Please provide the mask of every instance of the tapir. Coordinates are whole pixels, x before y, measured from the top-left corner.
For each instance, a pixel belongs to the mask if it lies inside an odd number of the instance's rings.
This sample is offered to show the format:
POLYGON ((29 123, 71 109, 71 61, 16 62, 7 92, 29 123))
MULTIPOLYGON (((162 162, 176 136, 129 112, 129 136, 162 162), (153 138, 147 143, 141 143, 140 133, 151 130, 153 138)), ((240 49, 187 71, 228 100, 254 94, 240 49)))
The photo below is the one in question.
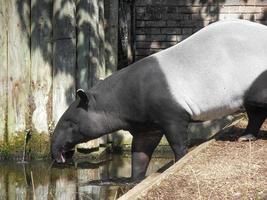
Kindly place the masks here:
POLYGON ((244 109, 248 116, 248 125, 244 132, 242 137, 246 136, 251 139, 256 138, 260 128, 267 116, 267 26, 243 20, 226 20, 213 23, 200 30, 178 44, 142 59, 114 73, 85 92, 81 88, 77 92, 78 98, 72 103, 59 120, 55 128, 51 144, 51 152, 53 159, 60 163, 65 162, 67 154, 76 144, 94 139, 121 129, 129 131, 133 135, 132 146, 132 178, 136 180, 144 178, 151 156, 164 134, 165 135, 177 161, 187 153, 187 129, 190 122, 212 120, 244 109))

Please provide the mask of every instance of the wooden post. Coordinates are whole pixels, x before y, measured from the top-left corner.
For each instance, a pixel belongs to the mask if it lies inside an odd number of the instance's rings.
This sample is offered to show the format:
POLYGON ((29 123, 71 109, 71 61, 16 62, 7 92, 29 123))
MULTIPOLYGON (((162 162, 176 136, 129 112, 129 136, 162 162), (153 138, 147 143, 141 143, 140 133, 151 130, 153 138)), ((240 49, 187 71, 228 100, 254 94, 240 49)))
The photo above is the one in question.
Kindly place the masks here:
POLYGON ((90 89, 91 85, 90 74, 89 62, 89 58, 90 28, 90 2, 87 0, 78 0, 77 3, 77 14, 76 18, 77 22, 77 65, 76 80, 77 88, 81 88, 87 91, 90 89))
POLYGON ((78 0, 77 5, 77 34, 78 32, 77 39, 77 86, 87 90, 95 84, 100 78, 104 78, 105 74, 105 58, 104 45, 105 41, 104 26, 104 7, 103 0, 95 0, 91 1, 85 0, 78 0))
MULTIPOLYGON (((105 54, 105 32, 104 28, 105 24, 104 7, 104 0, 98 0, 99 16, 99 23, 98 27, 99 35, 99 77, 97 78, 102 79, 104 79, 106 75, 106 71, 105 54)), ((107 142, 107 135, 100 137, 99 142, 101 144, 106 144, 107 142)))
POLYGON ((4 1, 9 2, 8 5, 8 72, 8 130, 9 136, 11 136, 18 132, 24 131, 29 125, 29 118, 28 97, 30 90, 30 23, 30 0, 20 1, 14 0, 4 1))
POLYGON ((118 0, 105 0, 105 17, 106 21, 105 32, 106 41, 105 46, 105 50, 106 60, 105 58, 106 66, 106 75, 109 75, 116 71, 117 69, 118 57, 117 59, 118 51, 117 45, 118 43, 118 0))
POLYGON ((52 120, 52 109, 51 111, 52 105, 51 106, 52 98, 52 57, 52 17, 51 12, 52 4, 52 0, 48 0, 42 1, 32 0, 31 3, 31 82, 30 107, 30 111, 32 115, 32 128, 39 133, 43 132, 48 134, 49 125, 52 120))
MULTIPOLYGON (((105 66, 106 76, 110 75, 117 70, 118 60, 118 12, 119 0, 104 0, 104 10, 105 8, 104 14, 105 22, 104 26, 105 38, 105 66)), ((106 140, 110 142, 111 141, 112 141, 113 136, 109 133, 106 140)))
POLYGON ((67 108, 70 103, 75 100, 75 79, 76 57, 76 31, 75 26, 76 22, 75 17, 75 0, 54 0, 53 3, 53 61, 53 101, 52 105, 53 109, 53 121, 56 123, 67 108))
POLYGON ((105 57, 105 29, 104 31, 105 25, 104 7, 104 0, 98 0, 99 16, 98 33, 99 31, 99 77, 97 77, 101 79, 104 78, 106 74, 105 57))
POLYGON ((90 72, 92 83, 92 85, 95 85, 99 79, 100 74, 99 69, 99 33, 98 29, 99 19, 99 15, 98 0, 91 0, 90 3, 90 14, 91 18, 90 23, 90 32, 89 55, 89 63, 91 74, 90 72))
POLYGON ((0 0, 0 28, 1 26, 0 33, 0 62, 0 112, 0 141, 4 141, 5 139, 6 132, 7 118, 7 75, 8 77, 7 71, 8 73, 7 64, 7 49, 8 47, 7 42, 8 38, 7 31, 8 33, 7 24, 7 18, 8 20, 7 13, 7 7, 8 3, 4 0, 0 0))
MULTIPOLYGON (((99 58, 99 49, 100 45, 99 38, 99 11, 98 0, 79 0, 77 6, 78 4, 77 11, 77 31, 78 35, 77 48, 77 84, 78 88, 82 88, 85 90, 87 90, 93 86, 99 80, 101 68, 103 72, 103 62, 101 67, 100 65, 99 58)), ((99 146, 99 139, 95 139, 86 143, 80 144, 77 148, 94 148, 99 146)))

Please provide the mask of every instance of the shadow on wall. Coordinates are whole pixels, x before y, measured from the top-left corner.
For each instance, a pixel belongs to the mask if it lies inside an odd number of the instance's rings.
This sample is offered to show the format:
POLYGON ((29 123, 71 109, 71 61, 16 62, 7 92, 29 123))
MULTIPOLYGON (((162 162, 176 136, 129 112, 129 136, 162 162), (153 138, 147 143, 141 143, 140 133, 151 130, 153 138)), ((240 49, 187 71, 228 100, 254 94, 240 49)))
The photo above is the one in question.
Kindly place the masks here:
MULTIPOLYGON (((198 11, 198 17, 201 21, 202 18, 203 23, 202 25, 203 27, 209 24, 210 23, 214 22, 219 20, 220 11, 221 7, 225 2, 227 0, 199 0, 199 2, 201 6, 198 11), (206 24, 205 22, 206 20, 206 24)), ((194 5, 197 1, 195 0, 191 0, 191 3, 194 5)), ((192 10, 193 12, 193 9, 192 10)))
MULTIPOLYGON (((20 74, 21 79, 26 79, 30 81, 28 97, 29 101, 29 115, 33 125, 27 125, 38 132, 47 132, 51 123, 56 122, 66 109, 69 104, 75 100, 75 92, 78 87, 87 90, 98 81, 99 78, 105 76, 105 53, 109 55, 108 49, 105 49, 104 20, 104 0, 53 0, 12 0, 7 6, 12 8, 17 16, 16 21, 20 30, 17 35, 27 31, 27 34, 23 35, 27 41, 29 56, 30 63, 27 67, 29 78, 24 74, 20 74)), ((8 13, 9 16, 14 13, 8 13)), ((14 66, 15 69, 20 66, 14 66)))
MULTIPOLYGON (((93 1, 80 0, 76 5, 75 0, 58 0, 54 1, 48 0, 39 0, 31 1, 30 17, 24 14, 29 8, 30 0, 17 0, 17 11, 20 16, 22 26, 21 27, 22 30, 28 29, 29 24, 31 31, 28 44, 32 54, 37 51, 40 52, 43 60, 51 66, 51 74, 54 78, 59 74, 64 74, 67 76, 71 76, 74 80, 77 78, 81 78, 85 79, 84 82, 87 82, 87 88, 91 86, 94 82, 93 77, 90 77, 90 73, 87 72, 86 76, 81 77, 80 71, 93 71, 97 64, 99 48, 99 36, 97 24, 99 20, 98 16, 100 12, 96 6, 93 1), (89 55, 89 49, 93 54, 89 55), (69 58, 70 54, 73 58, 69 58)), ((70 86, 75 88, 76 83, 78 88, 81 84, 77 79, 77 82, 70 86)), ((69 103, 74 99, 68 97, 67 102, 69 103)), ((66 97, 70 96, 69 91, 67 91, 66 97)), ((63 82, 66 80, 60 80, 63 82)))
POLYGON ((259 23, 263 24, 267 26, 267 7, 266 7, 263 13, 261 18, 260 19, 259 23))
POLYGON ((210 23, 219 20, 219 16, 221 7, 225 2, 225 0, 209 1, 211 0, 185 0, 181 1, 164 1, 159 1, 156 3, 152 1, 148 4, 144 1, 138 1, 136 4, 136 50, 137 48, 136 59, 139 59, 151 54, 155 53, 174 45, 180 42, 210 23))
MULTIPOLYGON (((265 6, 265 10, 264 8, 263 12, 259 13, 255 13, 241 14, 239 15, 239 19, 243 19, 248 20, 254 22, 261 23, 259 24, 267 25, 267 9, 265 6)), ((263 1, 265 0, 260 0, 263 1)))

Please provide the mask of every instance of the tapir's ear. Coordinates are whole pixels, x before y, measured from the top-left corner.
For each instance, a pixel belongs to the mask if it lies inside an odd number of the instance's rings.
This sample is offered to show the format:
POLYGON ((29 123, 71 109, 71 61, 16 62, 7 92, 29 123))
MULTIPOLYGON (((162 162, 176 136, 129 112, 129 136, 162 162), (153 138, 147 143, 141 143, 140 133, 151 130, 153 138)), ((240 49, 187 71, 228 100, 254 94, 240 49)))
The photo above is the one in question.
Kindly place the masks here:
POLYGON ((83 89, 78 89, 77 92, 77 96, 79 96, 79 97, 84 103, 88 103, 89 101, 87 94, 85 93, 83 89))

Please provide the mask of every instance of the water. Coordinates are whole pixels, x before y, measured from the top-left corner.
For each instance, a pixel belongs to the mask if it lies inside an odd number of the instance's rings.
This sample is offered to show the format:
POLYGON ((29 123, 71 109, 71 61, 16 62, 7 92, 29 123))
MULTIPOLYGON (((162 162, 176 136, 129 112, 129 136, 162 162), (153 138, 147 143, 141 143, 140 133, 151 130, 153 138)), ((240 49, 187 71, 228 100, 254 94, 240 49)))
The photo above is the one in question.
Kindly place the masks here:
MULTIPOLYGON (((71 164, 63 166, 52 166, 50 161, 39 161, 24 163, 19 163, 8 161, 0 161, 0 200, 4 199, 13 200, 32 200, 30 199, 43 200, 54 199, 59 200, 80 199, 78 200, 107 199, 116 199, 131 188, 134 185, 122 179, 117 179, 123 177, 129 177, 131 173, 131 159, 117 155, 110 155, 108 161, 100 163, 90 163, 86 161, 75 162, 71 164), (103 181, 103 180, 112 179, 116 181, 103 181)), ((147 174, 153 173, 170 161, 170 159, 158 158, 153 158, 149 166, 147 174)))

